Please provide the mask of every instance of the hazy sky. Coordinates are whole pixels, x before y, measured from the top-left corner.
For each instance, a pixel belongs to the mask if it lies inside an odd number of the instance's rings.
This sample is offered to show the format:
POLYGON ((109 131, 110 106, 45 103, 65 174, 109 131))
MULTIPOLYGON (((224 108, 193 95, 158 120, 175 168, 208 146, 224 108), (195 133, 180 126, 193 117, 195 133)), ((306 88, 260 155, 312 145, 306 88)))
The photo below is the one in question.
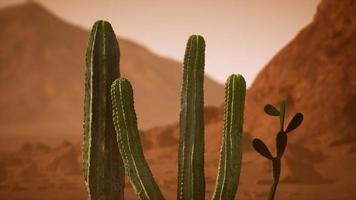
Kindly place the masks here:
MULTIPOLYGON (((183 59, 186 40, 192 34, 200 34, 204 36, 207 44, 206 51, 206 72, 213 78, 221 82, 225 80, 230 73, 242 73, 250 85, 260 69, 284 46, 296 35, 301 28, 310 23, 320 0, 189 0, 69 0, 36 0, 55 13, 68 21, 89 29, 96 19, 105 19, 110 21, 119 36, 131 39, 144 45, 156 53, 179 60, 183 59)), ((0 6, 22 2, 24 0, 0 0, 0 6)))

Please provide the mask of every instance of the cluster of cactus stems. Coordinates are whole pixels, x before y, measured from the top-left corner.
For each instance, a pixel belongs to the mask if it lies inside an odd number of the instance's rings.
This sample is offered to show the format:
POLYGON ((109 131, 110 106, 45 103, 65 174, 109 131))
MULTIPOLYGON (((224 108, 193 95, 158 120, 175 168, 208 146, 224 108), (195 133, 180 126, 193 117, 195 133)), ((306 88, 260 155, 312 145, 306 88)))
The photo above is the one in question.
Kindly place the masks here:
POLYGON ((267 114, 271 116, 275 116, 279 117, 280 124, 280 128, 276 137, 276 154, 277 154, 274 158, 271 153, 267 147, 264 142, 257 138, 253 140, 252 144, 255 150, 260 154, 272 162, 273 174, 273 182, 268 196, 268 200, 272 200, 274 198, 279 181, 281 170, 281 159, 286 148, 288 139, 287 134, 288 134, 295 129, 302 123, 303 119, 303 113, 296 113, 288 125, 286 129, 284 129, 285 113, 285 102, 281 102, 280 108, 279 112, 273 105, 269 104, 265 105, 264 110, 267 114))
MULTIPOLYGON (((124 174, 126 173, 140 200, 164 200, 163 196, 144 157, 137 124, 137 119, 134 107, 134 99, 133 90, 129 80, 124 78, 120 78, 119 67, 120 52, 115 34, 110 24, 105 21, 99 21, 94 24, 90 36, 86 56, 85 90, 84 105, 84 132, 83 153, 84 175, 90 199, 95 200, 105 200, 124 199, 124 174)), ((203 91, 204 79, 205 51, 205 42, 202 36, 192 34, 187 43, 184 60, 183 79, 181 95, 180 130, 178 160, 177 200, 205 200, 204 153, 204 95, 203 91)), ((225 84, 224 121, 224 126, 217 179, 212 199, 217 200, 234 199, 238 189, 242 157, 242 142, 244 107, 246 90, 246 84, 243 76, 234 74, 229 76, 225 84)), ((273 199, 274 194, 278 183, 280 171, 280 159, 284 151, 287 140, 286 134, 297 127, 301 123, 302 115, 298 113, 285 131, 283 131, 284 115, 284 103, 279 111, 269 104, 265 108, 267 113, 273 115, 279 115, 281 120, 281 130, 277 137, 277 156, 273 157, 262 141, 255 139, 252 144, 259 153, 273 161, 274 182, 269 199, 273 199)))

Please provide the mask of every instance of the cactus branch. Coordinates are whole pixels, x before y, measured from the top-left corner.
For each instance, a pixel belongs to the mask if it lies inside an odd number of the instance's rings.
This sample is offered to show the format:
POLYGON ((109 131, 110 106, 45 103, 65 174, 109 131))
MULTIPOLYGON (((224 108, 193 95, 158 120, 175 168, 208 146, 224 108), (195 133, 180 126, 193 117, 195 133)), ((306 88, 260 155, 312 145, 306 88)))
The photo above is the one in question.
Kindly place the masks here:
POLYGON ((273 157, 269 150, 265 144, 262 140, 256 138, 256 139, 253 140, 252 145, 254 148, 256 152, 257 152, 266 158, 270 160, 274 159, 273 158, 273 157))
POLYGON ((212 199, 217 200, 231 200, 235 198, 236 192, 238 187, 241 167, 242 153, 242 144, 243 122, 244 107, 246 88, 246 84, 244 78, 240 75, 231 75, 226 82, 225 87, 224 121, 224 126, 223 141, 221 147, 218 174, 216 184, 212 199))
POLYGON ((264 108, 265 113, 269 114, 267 115, 275 116, 279 116, 280 114, 278 110, 272 105, 270 104, 266 104, 264 108))
POLYGON ((129 177, 130 181, 139 197, 142 200, 162 200, 164 199, 156 183, 145 159, 144 156, 138 132, 136 114, 134 108, 134 104, 132 87, 129 81, 123 78, 119 78, 113 82, 111 89, 112 102, 113 106, 113 119, 117 136, 117 140, 122 157, 124 162, 125 170, 129 177))
POLYGON ((302 123, 303 119, 303 114, 301 113, 297 113, 292 119, 288 125, 286 131, 286 133, 288 133, 294 130, 295 129, 302 123))

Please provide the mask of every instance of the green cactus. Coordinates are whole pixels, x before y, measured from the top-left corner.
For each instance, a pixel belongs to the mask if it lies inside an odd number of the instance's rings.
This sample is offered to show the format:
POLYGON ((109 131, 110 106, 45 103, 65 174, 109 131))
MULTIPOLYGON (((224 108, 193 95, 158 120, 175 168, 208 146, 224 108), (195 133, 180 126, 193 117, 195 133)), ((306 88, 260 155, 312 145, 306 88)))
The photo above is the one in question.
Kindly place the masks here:
POLYGON ((292 119, 288 125, 286 130, 284 130, 285 110, 285 102, 281 102, 280 108, 279 112, 273 105, 269 104, 265 105, 264 110, 268 115, 273 116, 279 116, 280 125, 280 129, 276 137, 276 144, 277 156, 273 157, 266 145, 259 139, 253 139, 252 145, 256 151, 267 159, 271 160, 273 169, 273 182, 268 196, 268 200, 273 200, 276 192, 280 177, 281 169, 281 159, 286 148, 288 139, 287 134, 298 127, 302 123, 303 119, 303 113, 297 113, 292 119))
POLYGON ((203 90, 204 74, 205 42, 202 36, 194 35, 188 39, 184 60, 183 81, 181 96, 180 127, 180 133, 178 159, 178 176, 177 199, 205 199, 204 157, 204 97, 203 90))
POLYGON ((145 159, 140 141, 139 132, 137 126, 137 120, 134 108, 134 104, 132 87, 129 81, 124 78, 119 78, 112 83, 111 92, 113 107, 113 120, 115 127, 117 138, 117 140, 122 158, 124 162, 125 170, 128 175, 133 186, 140 199, 145 200, 160 200, 164 199, 157 184, 156 183, 145 159))
POLYGON ((112 109, 110 91, 111 84, 119 75, 119 49, 116 37, 109 23, 104 21, 97 21, 93 26, 90 36, 86 56, 85 88, 84 107, 84 131, 83 154, 83 160, 84 176, 89 194, 89 199, 96 200, 115 200, 124 198, 124 172, 123 165, 116 140, 116 136, 112 119, 112 109))
POLYGON ((223 142, 221 146, 219 165, 218 174, 216 182, 215 190, 213 194, 213 200, 224 199, 234 199, 238 187, 241 167, 242 155, 242 142, 243 124, 244 104, 245 100, 246 84, 244 78, 240 75, 231 75, 226 82, 225 87, 224 119, 224 125, 223 142))
MULTIPOLYGON (((183 84, 181 98, 181 111, 180 120, 181 134, 180 139, 178 188, 177 199, 205 199, 204 162, 204 119, 203 94, 204 62, 205 44, 204 39, 200 36, 192 35, 188 41, 184 61, 183 84)), ((137 121, 134 106, 133 94, 131 84, 127 79, 119 78, 113 82, 111 90, 113 109, 113 119, 117 135, 117 140, 124 163, 125 169, 140 199, 164 199, 160 190, 154 179, 146 161, 144 157, 137 127, 137 121)), ((218 178, 215 195, 212 199, 233 199, 236 193, 238 184, 241 165, 242 151, 242 131, 244 104, 246 87, 244 79, 241 75, 231 75, 226 83, 225 94, 225 125, 218 178)))
MULTIPOLYGON (((86 64, 84 110, 84 132, 83 155, 85 181, 89 191, 89 198, 93 200, 111 200, 124 198, 124 170, 128 174, 131 184, 141 200, 164 200, 163 196, 144 157, 139 134, 134 106, 133 91, 130 82, 124 78, 119 78, 119 49, 116 37, 109 23, 104 21, 99 21, 94 24, 90 37, 87 51, 86 64)), ((188 39, 184 60, 183 80, 181 95, 180 128, 178 172, 177 200, 205 200, 204 153, 204 98, 203 88, 204 82, 205 42, 202 36, 194 35, 188 39)), ((223 141, 221 147, 218 174, 212 200, 231 200, 235 198, 239 182, 242 157, 242 139, 246 83, 242 76, 233 74, 227 80, 225 86, 224 121, 223 141)), ((258 139, 253 140, 253 147, 262 155, 272 161, 274 181, 270 192, 269 199, 273 199, 279 180, 281 168, 281 158, 287 144, 287 134, 298 127, 303 119, 302 113, 297 113, 284 131, 284 120, 285 106, 283 102, 279 111, 270 104, 265 106, 265 112, 270 115, 280 117, 280 130, 276 137, 277 149, 277 156, 273 157, 264 143, 258 139)))

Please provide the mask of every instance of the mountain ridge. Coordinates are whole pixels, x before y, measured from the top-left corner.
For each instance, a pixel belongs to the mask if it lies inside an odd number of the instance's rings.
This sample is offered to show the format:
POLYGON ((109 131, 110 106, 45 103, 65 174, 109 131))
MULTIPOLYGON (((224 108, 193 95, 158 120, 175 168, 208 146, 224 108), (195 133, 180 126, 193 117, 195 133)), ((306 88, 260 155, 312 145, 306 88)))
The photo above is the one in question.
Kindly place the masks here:
MULTIPOLYGON (((36 133, 45 137, 68 139, 81 137, 82 129, 80 122, 83 118, 82 111, 84 84, 84 69, 85 53, 89 31, 66 22, 54 15, 39 4, 34 2, 28 2, 23 4, 0 9, 0 22, 4 25, 0 35, 0 42, 4 48, 0 48, 0 91, 7 96, 0 99, 0 125, 6 134, 11 136, 15 142, 15 135, 21 137, 23 130, 31 130, 29 134, 23 136, 31 139, 29 135, 36 133), (59 128, 62 130, 55 132, 54 130, 59 128)), ((179 115, 179 101, 180 85, 182 77, 182 64, 169 58, 163 57, 151 52, 149 49, 129 40, 119 37, 119 44, 121 51, 121 60, 120 67, 121 75, 129 79, 133 85, 137 112, 140 130, 176 121, 179 115)), ((223 101, 223 86, 205 76, 206 89, 205 98, 207 104, 218 105, 223 101)))

